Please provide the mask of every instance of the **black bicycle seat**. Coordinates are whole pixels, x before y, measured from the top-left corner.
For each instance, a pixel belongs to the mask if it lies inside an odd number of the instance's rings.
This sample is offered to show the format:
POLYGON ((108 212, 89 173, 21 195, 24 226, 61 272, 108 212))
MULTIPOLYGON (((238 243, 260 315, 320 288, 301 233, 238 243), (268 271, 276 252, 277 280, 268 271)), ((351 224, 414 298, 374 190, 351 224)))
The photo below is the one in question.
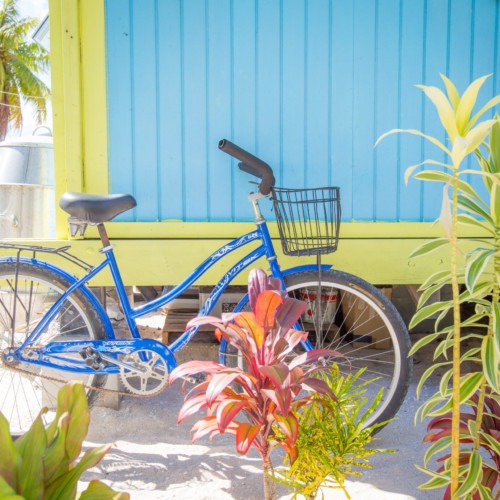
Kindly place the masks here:
POLYGON ((90 224, 100 224, 111 220, 120 214, 128 210, 137 206, 136 200, 130 194, 117 194, 97 195, 82 193, 67 192, 62 195, 58 205, 71 216, 84 222, 90 224))

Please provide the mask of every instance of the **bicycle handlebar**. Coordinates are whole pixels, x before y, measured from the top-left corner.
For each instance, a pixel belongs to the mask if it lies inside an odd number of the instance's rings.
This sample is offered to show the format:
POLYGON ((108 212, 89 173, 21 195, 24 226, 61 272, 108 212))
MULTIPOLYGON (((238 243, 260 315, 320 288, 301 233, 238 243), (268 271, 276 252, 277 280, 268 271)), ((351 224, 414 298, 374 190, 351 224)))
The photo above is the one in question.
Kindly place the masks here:
POLYGON ((244 150, 226 139, 219 140, 219 149, 241 161, 238 165, 240 169, 263 180, 259 185, 259 192, 263 195, 268 195, 275 183, 275 180, 272 168, 266 163, 260 159, 244 150))

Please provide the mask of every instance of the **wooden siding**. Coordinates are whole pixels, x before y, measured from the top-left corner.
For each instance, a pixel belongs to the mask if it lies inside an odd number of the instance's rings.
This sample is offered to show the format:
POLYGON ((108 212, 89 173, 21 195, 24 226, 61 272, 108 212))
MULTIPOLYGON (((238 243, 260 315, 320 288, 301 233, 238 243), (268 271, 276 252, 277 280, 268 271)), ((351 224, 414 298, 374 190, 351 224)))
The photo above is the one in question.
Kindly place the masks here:
POLYGON ((391 128, 419 128, 442 137, 435 112, 414 84, 423 83, 442 86, 438 73, 448 74, 461 91, 475 77, 494 72, 484 88, 483 101, 499 92, 498 69, 498 0, 105 0, 109 169, 110 192, 132 192, 138 199, 138 208, 120 220, 144 222, 162 220, 203 221, 244 221, 252 219, 246 200, 249 177, 236 169, 236 162, 217 150, 217 141, 225 136, 272 164, 279 186, 296 187, 332 184, 341 186, 344 221, 432 221, 439 211, 440 186, 411 182, 407 188, 403 180, 404 168, 427 157, 436 157, 436 149, 412 137, 392 137, 373 149, 377 137, 391 128))
MULTIPOLYGON (((157 213, 134 212, 131 222, 112 222, 107 226, 114 243, 126 284, 170 284, 177 283, 212 250, 253 227, 248 222, 227 222, 227 216, 239 221, 248 218, 246 199, 248 177, 234 169, 230 159, 216 149, 217 140, 224 135, 268 159, 288 186, 332 182, 342 185, 345 219, 363 219, 359 213, 353 214, 353 199, 358 209, 371 209, 378 203, 376 222, 343 223, 339 252, 324 259, 338 268, 357 274, 374 283, 420 283, 431 272, 449 268, 446 252, 433 252, 427 258, 409 262, 406 255, 422 241, 440 234, 439 227, 426 222, 391 222, 390 215, 395 212, 403 221, 432 220, 438 211, 426 186, 413 182, 406 188, 401 182, 403 168, 434 152, 415 139, 389 139, 373 152, 375 137, 392 126, 424 126, 430 131, 438 129, 435 114, 412 84, 424 81, 439 85, 438 71, 448 72, 462 90, 473 77, 494 71, 497 66, 497 5, 492 1, 406 1, 393 13, 402 21, 388 28, 400 44, 375 42, 360 22, 361 11, 373 14, 372 3, 348 0, 330 4, 309 0, 305 24, 305 4, 291 0, 259 2, 206 0, 139 2, 96 0, 50 0, 54 137, 58 194, 65 190, 107 193, 124 173, 124 189, 142 182, 139 206, 157 207, 157 213), (161 12, 141 41, 130 31, 123 30, 122 47, 110 47, 110 22, 126 27, 141 10, 161 12), (317 51, 327 36, 312 25, 313 12, 322 5, 329 8, 330 61, 326 67, 317 51), (151 77, 140 72, 131 79, 135 62, 154 41, 156 66, 143 65, 141 71, 154 72, 151 77), (360 94, 364 78, 373 82, 382 79, 397 55, 398 62, 386 91, 379 87, 360 94), (204 47, 205 63, 199 67, 186 59, 198 46, 186 47, 194 36, 209 41, 204 47), (268 88, 263 88, 268 73, 282 75, 273 92, 281 97, 264 108, 268 88), (282 18, 279 25, 279 59, 271 49, 272 29, 261 39, 259 34, 272 28, 277 12, 282 18), (206 15, 204 35, 189 32, 193 15, 206 15), (386 179, 376 172, 384 166, 400 169, 394 178, 386 179), (370 198, 357 191, 368 174, 367 187, 376 182, 370 198), (199 190, 189 191, 197 175, 192 163, 199 154, 199 190), (142 93, 161 104, 153 112, 144 103, 142 93), (310 100, 325 87, 332 89, 326 100, 310 100), (124 74, 121 79, 109 72, 114 60, 124 74), (195 70, 210 77, 202 81, 192 81, 195 70), (200 222, 193 222, 193 210, 204 209, 200 222), (303 68, 314 68, 318 77, 306 76, 303 68), (191 88, 208 89, 189 98, 191 88), (331 70, 341 67, 346 74, 340 78, 331 70), (179 14, 189 6, 202 11, 179 14), (221 16, 232 23, 212 24, 221 16), (383 65, 380 54, 393 54, 383 65), (166 13, 177 7, 178 17, 166 13), (166 81, 175 91, 164 91, 166 81), (468 6, 462 13, 456 4, 468 6), (370 63, 377 51, 379 61, 370 63), (273 18, 267 8, 275 7, 273 18), (135 95, 131 102, 132 82, 135 95)), ((99 261, 97 232, 91 227, 83 240, 71 241, 74 253, 91 262, 99 261)), ((65 213, 58 211, 58 240, 28 243, 60 246, 69 244, 65 213)), ((380 1, 374 5, 379 17, 375 31, 383 37, 382 9, 390 5, 380 1)), ((498 76, 491 77, 482 100, 498 92, 498 76)), ((214 284, 224 266, 204 276, 200 284, 214 284)), ((279 258, 284 268, 304 263, 304 259, 283 258, 279 258)), ((111 285, 110 275, 102 275, 98 283, 111 285)), ((481 235, 469 230, 462 235, 467 238, 481 235)), ((276 228, 271 222, 271 234, 277 238, 276 228)), ((116 43, 121 33, 115 26, 116 43)), ((246 282, 243 272, 238 283, 246 282)))

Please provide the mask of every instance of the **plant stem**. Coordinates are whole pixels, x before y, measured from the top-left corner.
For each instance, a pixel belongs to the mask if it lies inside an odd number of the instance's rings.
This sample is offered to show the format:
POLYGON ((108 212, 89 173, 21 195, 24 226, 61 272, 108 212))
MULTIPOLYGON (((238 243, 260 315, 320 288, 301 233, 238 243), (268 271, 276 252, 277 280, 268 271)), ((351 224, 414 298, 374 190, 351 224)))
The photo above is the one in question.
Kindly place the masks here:
POLYGON ((453 365, 452 388, 452 419, 451 442, 451 480, 450 491, 452 500, 456 499, 456 492, 459 486, 459 465, 460 443, 460 381, 461 377, 460 368, 460 353, 461 325, 459 295, 458 270, 457 260, 458 254, 458 167, 454 172, 452 184, 453 195, 452 206, 451 241, 451 279, 453 302, 453 365))
POLYGON ((477 414, 476 415, 476 432, 474 436, 473 449, 475 451, 479 450, 480 444, 480 436, 481 426, 483 418, 484 408, 485 399, 487 386, 486 379, 484 379, 480 386, 478 400, 476 407, 477 414))
POLYGON ((263 464, 263 477, 264 499, 267 500, 273 500, 274 496, 272 492, 271 484, 271 479, 270 479, 268 474, 271 467, 269 458, 268 460, 267 458, 263 464))

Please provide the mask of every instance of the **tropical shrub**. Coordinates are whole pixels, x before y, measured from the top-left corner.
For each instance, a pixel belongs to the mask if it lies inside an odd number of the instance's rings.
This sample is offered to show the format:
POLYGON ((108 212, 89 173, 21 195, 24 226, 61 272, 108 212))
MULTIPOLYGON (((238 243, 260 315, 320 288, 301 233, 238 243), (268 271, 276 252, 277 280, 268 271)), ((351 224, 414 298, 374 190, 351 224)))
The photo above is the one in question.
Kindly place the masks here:
POLYGON ((249 301, 252 311, 225 315, 222 320, 211 316, 194 318, 187 326, 213 324, 230 345, 236 348, 242 357, 244 367, 227 367, 212 361, 190 361, 176 368, 171 375, 170 382, 180 378, 203 373, 207 375, 206 380, 198 384, 188 393, 178 416, 179 422, 201 410, 206 410, 206 415, 193 425, 193 442, 203 436, 228 433, 235 435, 237 453, 244 454, 253 446, 261 456, 264 474, 264 498, 273 498, 274 492, 269 475, 273 475, 271 452, 277 446, 282 446, 292 464, 298 456, 297 441, 300 423, 297 412, 312 401, 314 393, 321 394, 335 401, 335 396, 328 384, 313 374, 331 369, 326 364, 316 363, 326 357, 339 355, 336 351, 324 349, 305 352, 289 359, 291 353, 306 336, 306 332, 294 330, 293 326, 304 311, 307 304, 289 297, 281 289, 280 283, 267 277, 264 271, 256 269, 251 271, 249 278, 249 301))
POLYGON ((323 488, 342 490, 347 499, 351 498, 345 486, 346 476, 361 476, 363 469, 370 468, 369 459, 375 453, 392 451, 367 447, 373 441, 373 434, 376 428, 384 426, 387 422, 366 426, 366 421, 375 410, 381 400, 383 388, 367 409, 368 398, 364 395, 369 381, 358 382, 365 369, 343 376, 337 365, 333 365, 330 373, 322 373, 318 376, 323 378, 337 398, 337 404, 320 394, 316 395, 310 405, 304 407, 298 412, 299 428, 297 443, 298 457, 293 463, 286 459, 283 467, 277 470, 276 480, 294 490, 294 498, 299 495, 314 499, 323 488))
POLYGON ((435 333, 426 336, 414 345, 411 354, 436 339, 440 339, 434 354, 435 363, 423 374, 417 390, 419 394, 424 383, 438 369, 444 369, 439 390, 420 407, 418 415, 421 419, 435 417, 429 431, 443 419, 451 426, 446 432, 434 434, 428 439, 433 442, 425 456, 425 464, 441 453, 447 452, 438 473, 426 467, 421 469, 432 477, 421 487, 425 489, 447 487, 445 498, 490 498, 496 493, 489 487, 496 482, 483 483, 484 459, 480 449, 483 437, 487 434, 493 447, 500 450, 499 435, 490 434, 483 428, 486 396, 496 400, 500 391, 500 314, 499 295, 500 273, 500 126, 496 118, 479 121, 482 116, 500 102, 500 96, 491 99, 477 113, 473 113, 479 91, 488 76, 475 80, 461 96, 451 81, 442 75, 447 94, 435 87, 419 86, 435 106, 447 137, 446 144, 418 130, 392 130, 378 139, 395 132, 405 132, 422 137, 436 146, 445 154, 446 162, 428 160, 407 169, 405 178, 413 177, 425 181, 444 183, 442 208, 439 220, 444 230, 444 237, 426 243, 415 250, 410 257, 420 257, 447 245, 450 249, 450 269, 432 274, 420 288, 422 293, 417 311, 410 324, 410 328, 436 314, 435 333), (459 247, 459 230, 466 225, 482 230, 486 237, 474 240, 475 248, 468 253, 459 247), (449 301, 431 302, 432 295, 446 285, 451 285, 453 298, 449 301), (467 180, 467 175, 481 176, 486 187, 486 195, 482 196, 467 180), (477 154, 481 169, 464 168, 466 158, 473 153, 477 154), (474 304, 475 312, 471 317, 461 319, 461 305, 466 303, 474 304), (463 410, 470 407, 476 420, 467 419, 467 426, 463 426, 463 410), (453 324, 450 328, 443 325, 442 319, 451 310, 453 314, 453 324), (466 373, 462 366, 466 363, 476 367, 476 371, 466 373), (465 266, 458 265, 460 255, 465 256, 465 266), (466 346, 468 341, 476 341, 479 345, 466 346), (433 168, 416 170, 420 167, 429 165, 433 168), (489 134, 490 144, 483 144, 489 134), (465 283, 465 289, 460 289, 460 282, 465 283))
MULTIPOLYGON (((29 500, 36 499, 55 500, 77 498, 77 483, 82 473, 99 463, 110 448, 110 444, 86 451, 80 458, 83 442, 88 430, 90 414, 83 385, 79 382, 71 382, 61 388, 58 394, 56 417, 46 429, 40 414, 27 432, 14 441, 10 434, 8 422, 0 412, 0 498, 24 499, 29 500)), ((125 493, 118 493, 99 481, 92 481, 78 498, 85 499, 105 499, 124 500, 130 496, 125 493)))

